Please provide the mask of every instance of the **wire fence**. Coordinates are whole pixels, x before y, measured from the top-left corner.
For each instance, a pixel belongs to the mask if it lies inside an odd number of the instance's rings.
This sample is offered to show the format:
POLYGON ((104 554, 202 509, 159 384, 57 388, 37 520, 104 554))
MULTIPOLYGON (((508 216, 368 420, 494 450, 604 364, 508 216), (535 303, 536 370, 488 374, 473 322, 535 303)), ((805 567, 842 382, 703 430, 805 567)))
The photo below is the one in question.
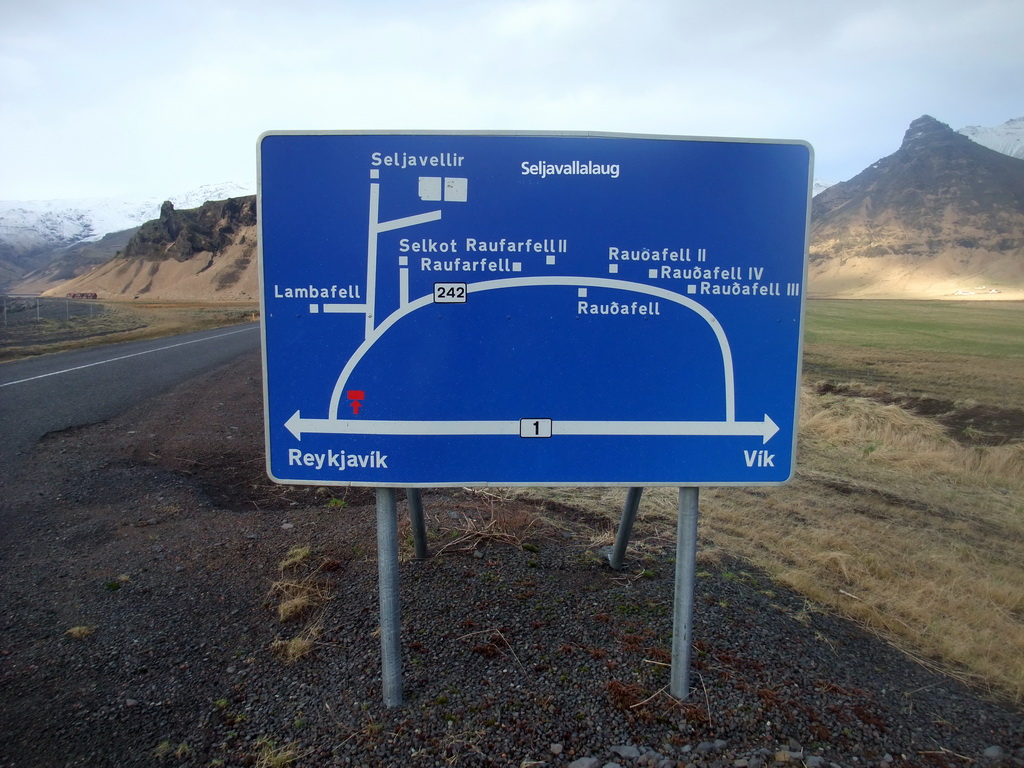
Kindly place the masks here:
POLYGON ((95 300, 71 298, 30 297, 2 296, 2 328, 12 330, 31 323, 54 322, 69 322, 73 319, 96 316, 105 311, 103 304, 95 300))

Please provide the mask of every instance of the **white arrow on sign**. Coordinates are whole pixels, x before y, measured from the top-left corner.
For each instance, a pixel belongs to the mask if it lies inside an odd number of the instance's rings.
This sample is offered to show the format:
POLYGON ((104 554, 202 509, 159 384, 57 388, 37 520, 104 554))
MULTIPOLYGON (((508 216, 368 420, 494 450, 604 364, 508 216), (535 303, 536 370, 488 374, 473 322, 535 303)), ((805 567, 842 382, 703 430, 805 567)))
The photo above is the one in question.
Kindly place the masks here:
MULTIPOLYGON (((303 418, 297 410, 284 425, 299 441, 306 433, 335 434, 407 435, 513 435, 520 436, 520 422, 503 420, 479 421, 405 421, 355 420, 303 418)), ((780 429, 766 413, 762 421, 552 421, 552 436, 577 435, 640 436, 760 436, 766 444, 780 429)))

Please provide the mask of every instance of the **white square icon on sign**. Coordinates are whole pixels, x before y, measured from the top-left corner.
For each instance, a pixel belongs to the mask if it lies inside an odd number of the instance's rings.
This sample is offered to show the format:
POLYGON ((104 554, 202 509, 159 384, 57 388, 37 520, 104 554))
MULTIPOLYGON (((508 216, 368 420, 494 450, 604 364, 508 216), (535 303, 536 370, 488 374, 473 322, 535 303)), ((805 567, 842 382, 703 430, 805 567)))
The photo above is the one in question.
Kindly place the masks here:
POLYGON ((442 177, 419 177, 418 186, 419 198, 424 201, 440 201, 442 198, 442 177))
POLYGON ((444 180, 444 200, 447 202, 466 202, 468 198, 468 178, 446 177, 444 180))

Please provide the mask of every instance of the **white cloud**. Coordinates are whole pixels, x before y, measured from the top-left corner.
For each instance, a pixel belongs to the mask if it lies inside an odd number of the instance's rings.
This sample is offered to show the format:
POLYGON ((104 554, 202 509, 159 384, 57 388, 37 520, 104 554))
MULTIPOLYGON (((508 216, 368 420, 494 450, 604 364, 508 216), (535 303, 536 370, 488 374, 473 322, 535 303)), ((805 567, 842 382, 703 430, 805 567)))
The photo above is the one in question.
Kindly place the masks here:
POLYGON ((867 2, 850 5, 801 0, 784 4, 749 1, 694 4, 668 0, 497 0, 488 3, 407 0, 379 3, 304 0, 153 3, 38 1, 0 11, 0 198, 105 194, 141 189, 157 195, 203 182, 254 177, 256 136, 267 129, 555 129, 799 138, 813 142, 820 174, 845 179, 896 148, 909 121, 926 112, 953 125, 993 124, 1024 114, 1018 86, 1024 60, 1017 37, 1024 24, 1024 8, 1016 0, 867 2))

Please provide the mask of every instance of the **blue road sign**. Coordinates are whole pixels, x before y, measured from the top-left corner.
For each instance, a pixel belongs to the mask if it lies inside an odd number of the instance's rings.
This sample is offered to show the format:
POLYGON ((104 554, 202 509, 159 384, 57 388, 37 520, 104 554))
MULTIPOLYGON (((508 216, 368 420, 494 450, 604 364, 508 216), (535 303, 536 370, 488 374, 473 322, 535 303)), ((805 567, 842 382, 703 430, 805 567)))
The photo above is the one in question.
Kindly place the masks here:
POLYGON ((753 485, 785 483, 794 469, 812 155, 805 142, 582 134, 434 133, 271 133, 259 141, 259 211, 268 473, 277 482, 376 486, 509 485, 753 485))

